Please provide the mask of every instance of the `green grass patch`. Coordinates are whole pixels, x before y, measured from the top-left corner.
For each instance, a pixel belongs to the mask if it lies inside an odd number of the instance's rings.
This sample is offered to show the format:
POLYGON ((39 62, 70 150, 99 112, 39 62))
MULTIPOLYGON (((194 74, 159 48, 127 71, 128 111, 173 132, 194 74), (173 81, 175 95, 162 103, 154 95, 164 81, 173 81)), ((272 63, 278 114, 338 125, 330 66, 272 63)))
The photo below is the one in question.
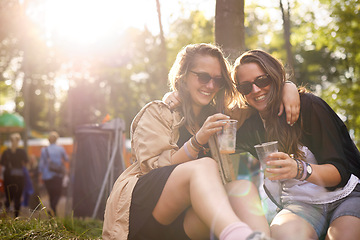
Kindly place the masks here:
POLYGON ((100 220, 90 219, 78 219, 71 217, 62 219, 48 216, 44 217, 18 218, 14 219, 4 215, 0 220, 0 239, 4 240, 13 239, 59 239, 101 239, 103 221, 100 220))

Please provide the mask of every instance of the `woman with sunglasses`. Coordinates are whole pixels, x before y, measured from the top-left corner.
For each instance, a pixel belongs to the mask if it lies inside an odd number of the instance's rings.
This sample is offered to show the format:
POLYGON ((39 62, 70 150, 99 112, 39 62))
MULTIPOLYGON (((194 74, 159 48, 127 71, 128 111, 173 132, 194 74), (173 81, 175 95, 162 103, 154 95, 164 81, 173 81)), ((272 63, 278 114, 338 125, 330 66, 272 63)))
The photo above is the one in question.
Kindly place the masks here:
POLYGON ((266 163, 269 167, 264 170, 274 175, 268 180, 280 180, 282 184, 281 209, 274 218, 270 226, 272 237, 276 239, 296 240, 307 239, 317 239, 326 235, 326 239, 360 239, 360 153, 350 137, 345 125, 331 108, 323 100, 308 92, 303 88, 299 89, 301 106, 300 119, 292 126, 287 125, 284 117, 278 117, 275 111, 281 103, 281 96, 286 78, 284 68, 281 62, 262 50, 253 50, 244 53, 236 60, 233 73, 238 89, 245 103, 250 106, 258 112, 244 122, 237 134, 237 148, 245 150, 256 156, 254 146, 262 142, 279 141, 279 152, 270 154, 266 163))
POLYGON ((139 112, 132 122, 131 129, 132 156, 133 164, 122 173, 116 182, 106 204, 103 229, 103 239, 172 239, 208 239, 213 232, 220 240, 247 239, 266 239, 270 233, 268 224, 262 210, 256 187, 248 181, 236 181, 223 186, 217 164, 209 155, 207 143, 210 137, 221 129, 226 124, 222 120, 229 119, 227 115, 222 114, 224 107, 230 104, 236 91, 229 72, 228 64, 220 49, 210 44, 194 44, 186 47, 180 51, 169 75, 169 79, 172 89, 178 91, 182 104, 182 108, 172 111, 163 101, 155 101, 148 104, 139 112))

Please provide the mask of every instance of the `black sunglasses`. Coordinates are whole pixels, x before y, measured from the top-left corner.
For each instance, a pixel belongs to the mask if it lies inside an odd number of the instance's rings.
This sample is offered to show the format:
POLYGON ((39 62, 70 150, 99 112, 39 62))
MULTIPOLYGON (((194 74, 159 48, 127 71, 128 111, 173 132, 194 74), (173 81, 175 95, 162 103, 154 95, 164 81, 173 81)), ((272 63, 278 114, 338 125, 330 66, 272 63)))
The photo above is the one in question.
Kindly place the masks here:
POLYGON ((269 75, 268 74, 257 77, 253 82, 246 81, 236 85, 237 89, 241 94, 246 95, 247 95, 251 92, 253 88, 253 84, 260 88, 263 88, 267 86, 271 83, 271 79, 269 75))
POLYGON ((207 84, 212 78, 214 81, 214 86, 218 88, 223 88, 225 84, 224 79, 221 77, 211 77, 208 73, 204 72, 197 72, 189 70, 191 71, 189 72, 196 74, 199 82, 202 84, 207 84))

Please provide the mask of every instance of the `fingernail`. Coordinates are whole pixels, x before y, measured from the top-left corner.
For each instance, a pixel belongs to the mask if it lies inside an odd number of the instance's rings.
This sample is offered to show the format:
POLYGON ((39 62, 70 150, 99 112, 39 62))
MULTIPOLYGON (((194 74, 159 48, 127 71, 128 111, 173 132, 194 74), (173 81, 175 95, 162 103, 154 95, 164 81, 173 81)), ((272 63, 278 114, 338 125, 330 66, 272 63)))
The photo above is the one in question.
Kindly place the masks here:
POLYGON ((291 125, 290 121, 286 122, 290 125, 291 125))
POLYGON ((293 123, 289 125, 291 126, 291 127, 295 124, 293 123))

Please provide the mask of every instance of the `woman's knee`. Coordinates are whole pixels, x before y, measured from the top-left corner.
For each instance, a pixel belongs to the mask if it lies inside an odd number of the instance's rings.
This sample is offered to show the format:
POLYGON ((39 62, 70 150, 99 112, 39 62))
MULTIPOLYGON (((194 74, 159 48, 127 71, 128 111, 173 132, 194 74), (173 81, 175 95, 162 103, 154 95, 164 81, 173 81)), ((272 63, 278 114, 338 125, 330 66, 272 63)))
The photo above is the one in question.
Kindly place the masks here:
POLYGON ((182 166, 185 167, 185 171, 194 173, 198 175, 200 173, 204 173, 211 174, 215 173, 218 174, 219 170, 218 166, 215 160, 212 159, 208 157, 206 157, 192 161, 182 164, 178 166, 184 165, 182 166))
POLYGON ((178 165, 171 174, 168 180, 166 185, 174 185, 175 183, 176 189, 179 189, 179 186, 184 186, 186 189, 189 185, 189 183, 195 176, 197 179, 202 178, 207 178, 213 174, 214 175, 218 175, 218 170, 217 163, 213 160, 210 158, 202 158, 200 159, 188 162, 181 164, 178 165))
POLYGON ((356 217, 352 216, 343 216, 338 218, 331 223, 329 228, 327 232, 327 240, 330 239, 359 239, 360 237, 360 219, 356 217), (349 229, 353 229, 350 232, 349 229))
POLYGON ((287 210, 283 210, 285 214, 278 214, 273 220, 270 227, 271 231, 271 236, 276 239, 297 240, 302 239, 306 240, 311 239, 317 239, 318 237, 315 230, 311 224, 304 219, 297 215, 292 213, 287 210))

